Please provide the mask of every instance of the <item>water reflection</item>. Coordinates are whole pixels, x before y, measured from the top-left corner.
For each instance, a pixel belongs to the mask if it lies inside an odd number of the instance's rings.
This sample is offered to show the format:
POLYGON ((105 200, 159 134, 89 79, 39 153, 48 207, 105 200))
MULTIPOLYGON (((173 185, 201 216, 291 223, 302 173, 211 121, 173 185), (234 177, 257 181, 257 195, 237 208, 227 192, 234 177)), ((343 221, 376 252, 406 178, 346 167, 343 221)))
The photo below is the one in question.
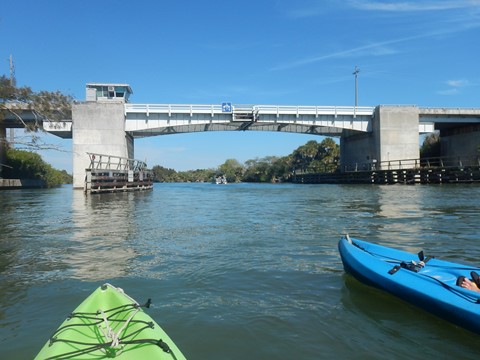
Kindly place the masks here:
POLYGON ((2 207, 2 216, 0 224, 0 297, 10 294, 20 294, 20 289, 28 285, 73 278, 88 281, 106 280, 126 275, 130 264, 136 255, 130 243, 139 231, 135 219, 136 205, 152 193, 128 193, 85 196, 82 191, 73 191, 70 186, 61 189, 43 190, 23 190, 8 192, 0 192, 0 199, 2 207))
MULTIPOLYGON (((32 283, 37 283, 48 277, 56 278, 56 274, 63 269, 62 264, 51 259, 55 257, 55 251, 60 252, 61 247, 58 243, 58 227, 67 222, 64 217, 69 217, 64 204, 70 205, 69 201, 60 202, 58 197, 54 193, 64 195, 58 189, 52 190, 40 190, 17 190, 0 192, 1 215, 0 228, 0 320, 4 320, 9 308, 18 302, 23 303, 27 297, 27 288, 32 283)), ((10 318, 6 321, 16 321, 10 318)))
POLYGON ((98 194, 86 196, 80 191, 73 191, 72 208, 72 221, 75 226, 63 260, 68 266, 73 277, 85 280, 104 280, 121 277, 127 274, 129 265, 136 255, 129 242, 138 230, 135 221, 135 205, 136 197, 144 194, 130 192, 126 193, 98 194))

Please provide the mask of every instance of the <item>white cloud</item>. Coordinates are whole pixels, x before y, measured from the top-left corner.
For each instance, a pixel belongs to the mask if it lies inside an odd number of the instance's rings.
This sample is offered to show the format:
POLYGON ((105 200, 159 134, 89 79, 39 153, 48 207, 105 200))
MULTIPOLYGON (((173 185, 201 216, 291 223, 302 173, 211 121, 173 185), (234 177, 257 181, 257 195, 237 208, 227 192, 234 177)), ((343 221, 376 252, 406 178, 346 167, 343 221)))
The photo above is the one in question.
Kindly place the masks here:
POLYGON ((307 57, 271 67, 270 71, 284 70, 303 66, 331 59, 366 56, 383 56, 395 54, 401 52, 390 45, 398 44, 410 41, 444 36, 474 29, 480 27, 480 0, 429 0, 407 1, 378 1, 348 0, 342 3, 328 1, 320 5, 316 2, 311 2, 309 6, 289 11, 289 15, 296 18, 322 16, 329 10, 349 7, 356 10, 398 13, 410 20, 410 15, 406 12, 422 12, 427 11, 441 13, 444 25, 440 27, 438 19, 429 29, 417 30, 417 34, 384 41, 380 41, 348 49, 330 53, 307 57), (444 10, 465 10, 460 12, 446 11, 444 10))
POLYGON ((312 17, 322 16, 329 12, 352 8, 357 10, 395 13, 415 12, 440 11, 463 9, 471 9, 480 8, 480 0, 427 0, 405 1, 376 1, 354 0, 348 0, 344 2, 323 0, 322 2, 313 1, 306 5, 287 10, 287 16, 296 19, 302 19, 312 17))
POLYGON ((452 89, 442 90, 438 91, 437 93, 441 95, 455 95, 459 93, 459 92, 458 88, 450 88, 452 89))
POLYGON ((351 0, 349 3, 352 7, 362 10, 393 12, 408 12, 431 11, 437 11, 459 9, 476 7, 480 6, 480 1, 476 0, 465 0, 461 1, 457 0, 451 0, 445 1, 441 0, 427 1, 396 1, 392 2, 370 1, 351 0))
POLYGON ((269 70, 274 71, 283 70, 302 66, 330 59, 339 58, 356 57, 370 55, 381 56, 394 54, 398 52, 394 49, 386 46, 394 44, 425 37, 434 36, 431 34, 421 34, 423 35, 413 36, 373 43, 345 50, 322 55, 315 56, 273 67, 269 70))
POLYGON ((468 80, 461 79, 457 80, 448 80, 446 84, 452 87, 458 88, 460 87, 464 87, 469 85, 469 81, 468 80))
POLYGON ((432 31, 390 40, 376 42, 365 45, 323 55, 309 57, 288 63, 278 65, 269 69, 272 71, 285 70, 315 63, 325 60, 339 58, 356 57, 368 55, 373 56, 380 56, 391 55, 399 52, 400 51, 386 46, 403 43, 410 41, 431 38, 452 34, 480 27, 480 22, 473 25, 470 23, 458 28, 451 27, 453 28, 436 29, 432 31))
POLYGON ((438 91, 438 94, 443 95, 454 95, 459 94, 461 93, 461 89, 470 85, 469 81, 465 79, 458 79, 454 80, 447 80, 446 83, 450 88, 445 90, 442 90, 438 91))

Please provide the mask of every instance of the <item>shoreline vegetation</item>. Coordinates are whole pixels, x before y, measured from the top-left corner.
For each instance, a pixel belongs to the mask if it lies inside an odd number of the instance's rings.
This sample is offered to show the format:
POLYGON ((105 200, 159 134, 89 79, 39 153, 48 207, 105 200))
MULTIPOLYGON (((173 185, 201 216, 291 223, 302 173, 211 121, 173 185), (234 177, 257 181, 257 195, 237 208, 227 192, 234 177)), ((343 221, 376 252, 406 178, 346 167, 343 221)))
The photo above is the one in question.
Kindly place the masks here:
POLYGON ((54 168, 49 164, 45 162, 39 154, 30 151, 8 148, 6 152, 6 162, 1 172, 2 184, 6 187, 16 188, 27 187, 32 187, 49 188, 59 186, 63 184, 71 184, 74 178, 64 170, 59 170, 54 168), (15 183, 7 180, 17 180, 15 183))
MULTIPOLYGON (((225 176, 228 183, 243 182, 291 182, 294 172, 334 172, 338 169, 339 153, 339 145, 331 138, 326 138, 322 142, 310 141, 294 150, 290 155, 283 157, 270 156, 248 160, 243 164, 234 159, 228 159, 216 169, 200 169, 184 171, 178 171, 157 165, 151 169, 154 174, 154 182, 211 182, 214 177, 220 174, 225 176)), ((43 160, 38 153, 10 148, 6 152, 6 163, 2 170, 0 177, 4 179, 24 179, 41 181, 44 185, 38 187, 48 188, 73 183, 73 177, 64 170, 57 170, 43 160)))
POLYGON ((337 172, 340 152, 340 146, 331 138, 326 138, 319 143, 314 140, 312 140, 294 150, 291 154, 283 157, 271 156, 249 160, 242 164, 235 159, 228 159, 216 169, 201 169, 178 172, 173 169, 169 169, 158 165, 153 166, 154 182, 211 182, 217 175, 224 175, 228 183, 243 182, 258 182, 262 183, 291 182, 295 172, 324 172, 328 173, 337 172))

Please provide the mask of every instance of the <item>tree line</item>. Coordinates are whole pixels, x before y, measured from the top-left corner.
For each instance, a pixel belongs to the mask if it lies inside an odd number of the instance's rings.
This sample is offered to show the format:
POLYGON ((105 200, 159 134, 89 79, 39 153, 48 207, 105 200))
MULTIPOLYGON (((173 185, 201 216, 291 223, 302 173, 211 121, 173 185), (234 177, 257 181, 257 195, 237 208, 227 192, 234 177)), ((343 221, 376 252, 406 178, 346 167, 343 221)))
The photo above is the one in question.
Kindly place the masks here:
POLYGON ((300 146, 289 155, 283 157, 271 156, 249 160, 242 164, 235 159, 228 159, 216 169, 199 169, 180 172, 157 165, 153 166, 154 179, 158 182, 210 182, 216 175, 225 175, 228 182, 291 182, 295 173, 317 172, 335 172, 338 168, 340 149, 339 145, 331 138, 326 138, 320 142, 313 140, 309 141, 304 145, 300 146))
POLYGON ((3 166, 2 177, 12 179, 34 179, 43 181, 45 187, 53 187, 65 184, 71 184, 73 181, 73 177, 64 170, 57 170, 43 160, 39 154, 30 151, 8 148, 6 152, 6 160, 3 166))
MULTIPOLYGON (((304 173, 331 173, 339 171, 340 159, 340 146, 331 138, 326 138, 320 142, 312 140, 294 150, 291 154, 283 157, 270 156, 248 160, 243 165, 235 159, 228 159, 216 169, 199 169, 180 172, 157 165, 153 166, 154 178, 156 182, 210 182, 218 175, 225 175, 228 182, 290 182, 295 174, 304 173)), ((440 139, 438 133, 432 133, 425 138, 420 150, 420 158, 440 156, 440 139)))

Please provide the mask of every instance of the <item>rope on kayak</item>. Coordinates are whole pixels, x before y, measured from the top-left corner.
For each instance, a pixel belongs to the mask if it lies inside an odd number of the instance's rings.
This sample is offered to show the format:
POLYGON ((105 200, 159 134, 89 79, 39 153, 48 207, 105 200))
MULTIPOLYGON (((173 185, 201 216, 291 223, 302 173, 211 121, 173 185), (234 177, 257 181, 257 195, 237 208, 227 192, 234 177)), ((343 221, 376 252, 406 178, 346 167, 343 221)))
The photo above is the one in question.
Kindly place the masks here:
MULTIPOLYGON (((104 320, 98 318, 99 312, 96 312, 75 312, 70 314, 67 319, 77 318, 85 320, 93 320, 93 322, 87 322, 80 324, 69 324, 61 327, 57 329, 54 333, 51 338, 52 340, 56 334, 68 328, 73 327, 89 327, 93 325, 98 325, 102 324, 104 320)), ((104 311, 104 313, 110 312, 116 310, 118 310, 107 318, 110 322, 122 322, 126 320, 121 319, 117 319, 111 318, 123 312, 140 307, 138 304, 127 304, 121 306, 104 311)), ((145 324, 153 327, 152 323, 147 321, 134 319, 134 320, 129 321, 133 323, 145 324)))
POLYGON ((153 329, 155 324, 151 321, 133 319, 135 315, 139 312, 141 307, 150 307, 151 303, 151 298, 144 305, 140 305, 136 303, 123 305, 103 311, 99 310, 96 312, 77 312, 71 313, 67 319, 77 318, 85 321, 80 324, 68 324, 57 329, 51 337, 48 345, 51 346, 56 342, 61 342, 74 345, 84 346, 85 348, 53 356, 45 360, 62 359, 70 359, 99 350, 105 353, 107 357, 118 356, 124 351, 126 345, 149 344, 158 345, 165 353, 170 353, 173 359, 177 359, 175 355, 171 350, 168 344, 161 339, 137 339, 127 340, 133 338, 146 329, 153 329), (90 327, 98 327, 106 341, 102 343, 94 343, 63 339, 56 336, 65 329, 85 326, 90 327), (145 325, 121 338, 122 332, 126 329, 129 324, 142 324, 145 325), (127 319, 115 319, 114 316, 133 310, 127 319), (116 333, 112 326, 114 322, 119 322, 124 323, 116 333))
POLYGON ((135 310, 123 324, 123 326, 116 333, 113 329, 109 324, 108 319, 108 317, 106 316, 104 311, 100 310, 99 311, 102 316, 105 325, 105 329, 103 329, 99 324, 99 327, 106 339, 111 340, 111 346, 114 348, 119 346, 120 339, 120 335, 128 325, 135 315, 139 312, 140 308, 136 306, 135 310))
MULTIPOLYGON (((52 356, 44 359, 47 360, 74 359, 81 355, 83 355, 99 350, 103 350, 107 353, 107 357, 112 357, 116 356, 120 354, 120 352, 113 353, 107 349, 111 348, 111 343, 107 343, 95 344, 79 342, 67 340, 59 339, 58 341, 70 344, 74 344, 78 345, 89 346, 88 348, 81 349, 73 351, 52 356)), ((125 345, 135 345, 150 344, 158 346, 165 352, 170 354, 173 359, 177 359, 175 355, 168 345, 161 339, 135 339, 137 340, 125 341, 121 341, 125 345)))

